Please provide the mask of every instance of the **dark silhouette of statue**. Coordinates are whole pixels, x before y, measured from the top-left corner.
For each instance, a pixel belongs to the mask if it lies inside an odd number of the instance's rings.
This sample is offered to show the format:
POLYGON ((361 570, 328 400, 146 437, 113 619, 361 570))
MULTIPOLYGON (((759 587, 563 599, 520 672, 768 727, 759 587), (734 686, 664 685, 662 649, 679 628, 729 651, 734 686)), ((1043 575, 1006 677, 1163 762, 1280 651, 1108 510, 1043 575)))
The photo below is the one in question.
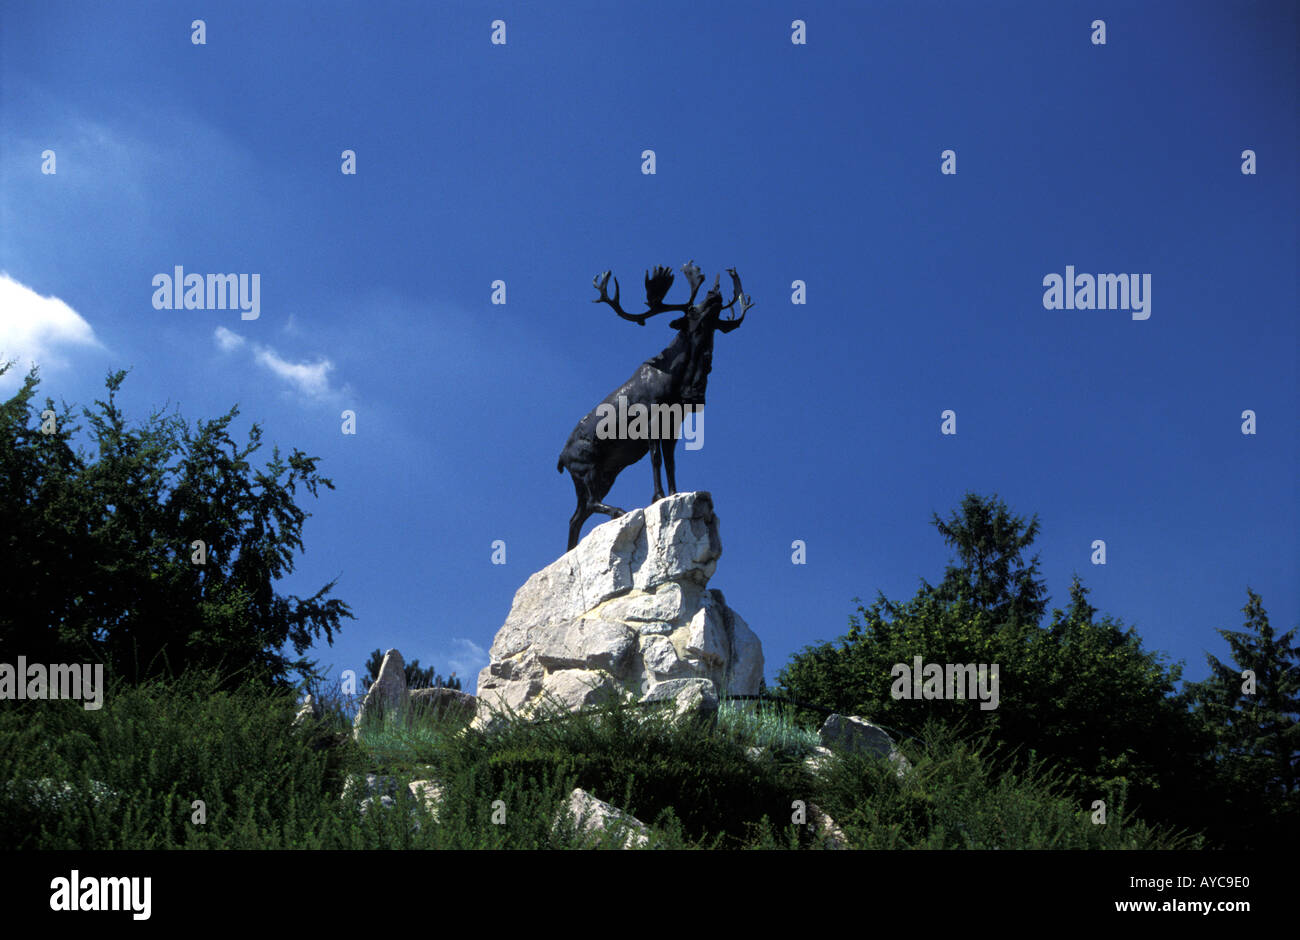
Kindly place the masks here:
POLYGON ((669 311, 684 314, 668 324, 678 332, 670 345, 640 366, 632 376, 577 423, 558 459, 557 470, 569 469, 577 495, 577 508, 570 520, 568 549, 576 547, 584 521, 595 511, 617 518, 625 511, 602 503, 619 473, 650 452, 654 479, 653 501, 665 498, 660 478, 661 462, 666 469, 669 493, 676 493, 674 451, 683 416, 704 406, 707 378, 710 371, 715 330, 727 333, 739 327, 752 304, 734 268, 728 269, 734 285, 733 299, 723 306, 718 286, 720 275, 701 303, 693 303, 705 278, 692 260, 681 268, 692 287, 690 298, 683 304, 662 303, 675 278, 670 269, 659 266, 645 277, 647 310, 634 316, 621 309, 617 277, 613 299, 605 293, 612 272, 606 271, 592 280, 601 295, 592 302, 609 304, 619 316, 644 326, 649 317, 669 311), (724 319, 720 315, 740 301, 741 314, 724 319))

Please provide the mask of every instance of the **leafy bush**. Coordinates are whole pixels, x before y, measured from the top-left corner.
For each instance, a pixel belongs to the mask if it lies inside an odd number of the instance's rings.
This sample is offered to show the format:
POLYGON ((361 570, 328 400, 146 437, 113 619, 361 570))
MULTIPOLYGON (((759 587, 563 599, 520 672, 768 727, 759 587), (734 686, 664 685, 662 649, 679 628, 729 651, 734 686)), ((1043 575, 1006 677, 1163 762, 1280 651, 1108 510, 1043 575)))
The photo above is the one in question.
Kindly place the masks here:
POLYGON ((0 660, 11 662, 21 653, 34 662, 100 662, 117 675, 133 681, 178 673, 183 665, 231 669, 257 664, 266 679, 282 685, 293 671, 309 675, 315 665, 301 656, 319 636, 331 642, 343 619, 353 617, 347 604, 329 596, 333 580, 308 598, 279 594, 276 583, 294 571, 294 554, 303 549, 302 528, 309 514, 297 505, 300 486, 314 497, 334 484, 317 471, 318 459, 295 449, 285 458, 276 447, 264 469, 250 460, 261 447, 262 427, 253 423, 243 447, 228 433, 238 408, 191 428, 179 416, 157 413, 131 427, 116 398, 126 372, 109 374, 106 399, 81 412, 90 425, 93 455, 74 445, 80 428, 68 405, 58 414, 53 433, 43 433, 35 398, 39 377, 34 367, 14 396, 0 402, 0 476, 6 491, 0 503, 0 570, 23 573, 8 580, 0 610, 0 660), (283 653, 291 645, 298 658, 283 653))
POLYGON ((1201 844, 1196 836, 1148 826, 1128 816, 1122 787, 1094 794, 1106 802, 1106 824, 1094 823, 1091 801, 1073 782, 1038 761, 1018 759, 1016 755, 994 748, 987 733, 977 737, 962 736, 944 722, 932 721, 923 728, 923 744, 915 738, 899 746, 913 766, 901 779, 890 762, 854 755, 841 756, 823 772, 819 805, 837 821, 855 848, 1010 849, 1198 848, 1201 844))
POLYGON ((222 690, 224 680, 212 672, 194 671, 174 681, 151 680, 133 687, 116 679, 109 683, 102 710, 88 711, 77 701, 22 702, 0 712, 0 778, 12 783, 0 797, 0 843, 14 847, 73 848, 260 847, 291 844, 316 833, 322 808, 337 799, 335 786, 345 773, 362 764, 363 754, 345 741, 322 748, 318 728, 289 731, 295 705, 290 692, 269 692, 264 684, 253 680, 233 690, 222 690), (28 781, 44 779, 68 783, 76 796, 29 811, 28 781), (202 800, 207 821, 201 825, 191 822, 194 801, 202 800), (94 790, 101 785, 116 795, 113 800, 94 800, 94 790))
MULTIPOLYGON (((774 713, 724 708, 716 724, 674 720, 670 709, 650 711, 613 702, 592 712, 534 721, 505 721, 486 734, 455 723, 378 724, 355 744, 345 718, 327 708, 323 717, 292 727, 295 699, 254 680, 235 688, 211 673, 195 672, 176 680, 110 684, 101 711, 85 711, 77 701, 17 702, 0 713, 0 842, 15 848, 109 849, 200 848, 574 848, 594 843, 564 818, 569 795, 578 786, 648 824, 652 848, 811 848, 820 845, 813 826, 791 824, 794 801, 821 806, 859 848, 1170 848, 1195 841, 1129 821, 1122 792, 1107 793, 1108 824, 1093 826, 1084 798, 1036 764, 1025 769, 984 742, 969 742, 939 724, 925 727, 925 740, 900 744, 915 768, 900 779, 890 762, 862 757, 837 757, 815 776, 803 762, 814 732, 774 713), (433 811, 406 786, 414 779, 435 780, 443 795, 433 811), (361 784, 368 772, 384 777, 394 805, 383 809, 361 784), (206 804, 206 822, 192 822, 195 799, 206 804)), ((624 834, 613 828, 593 838, 600 846, 620 846, 624 834)))
POLYGON ((932 521, 959 556, 936 588, 923 582, 914 598, 895 603, 880 595, 870 607, 860 604, 843 637, 803 649, 779 674, 779 689, 783 695, 913 733, 928 721, 939 721, 955 733, 988 733, 1005 746, 1032 749, 1092 793, 1123 788, 1148 820, 1186 825, 1204 817, 1196 756, 1207 746, 1176 689, 1182 665, 1166 665, 1163 654, 1144 649, 1137 632, 1109 616, 1098 616, 1077 576, 1070 587, 1069 605, 1042 624, 1048 602, 1037 576, 1037 559, 1022 558, 1037 533, 1037 523, 1012 516, 999 498, 968 495, 950 521, 932 521), (999 664, 997 708, 984 711, 969 693, 967 699, 893 697, 894 669, 898 663, 910 668, 916 656, 928 664, 999 664))

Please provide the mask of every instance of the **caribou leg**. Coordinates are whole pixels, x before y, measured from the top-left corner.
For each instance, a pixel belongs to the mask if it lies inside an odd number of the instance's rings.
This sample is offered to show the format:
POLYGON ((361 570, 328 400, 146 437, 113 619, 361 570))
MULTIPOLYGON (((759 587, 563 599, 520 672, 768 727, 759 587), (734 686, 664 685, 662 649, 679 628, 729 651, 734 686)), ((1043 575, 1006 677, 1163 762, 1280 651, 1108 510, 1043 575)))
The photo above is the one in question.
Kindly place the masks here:
POLYGON ((667 478, 669 494, 677 494, 675 479, 675 446, 681 425, 676 416, 671 416, 670 421, 669 435, 660 441, 663 457, 664 466, 667 478))
POLYGON ((570 519, 568 544, 566 551, 570 551, 577 547, 582 526, 591 512, 584 512, 584 507, 580 504, 578 508, 570 519))
POLYGON ((575 477, 574 481, 578 504, 570 520, 568 550, 575 548, 579 542, 581 529, 590 515, 597 512, 602 513, 614 518, 624 515, 625 511, 617 507, 609 506, 595 498, 593 493, 575 477))
MULTIPOLYGON (((661 481, 661 468, 662 458, 661 454, 662 440, 651 438, 649 447, 653 471, 654 491, 651 502, 663 499, 665 495, 661 481)), ((671 470, 669 477, 671 481, 671 470)))
POLYGON ((678 492, 675 481, 675 440, 668 440, 661 443, 665 470, 668 484, 668 492, 675 495, 678 492))

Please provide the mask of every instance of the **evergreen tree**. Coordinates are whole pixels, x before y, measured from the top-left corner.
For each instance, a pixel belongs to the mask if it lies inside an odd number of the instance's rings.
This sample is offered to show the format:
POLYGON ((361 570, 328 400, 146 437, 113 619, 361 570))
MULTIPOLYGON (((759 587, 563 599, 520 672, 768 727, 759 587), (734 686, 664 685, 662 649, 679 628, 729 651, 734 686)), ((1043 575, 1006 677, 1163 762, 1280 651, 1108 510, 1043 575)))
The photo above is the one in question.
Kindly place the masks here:
POLYGON ((799 701, 865 717, 893 729, 914 734, 931 718, 957 729, 987 731, 1001 744, 1048 760, 1074 779, 1080 799, 1106 798, 1106 792, 1124 793, 1129 810, 1138 804, 1146 816, 1189 827, 1196 823, 1195 754, 1203 742, 1176 688, 1182 665, 1166 666, 1160 653, 1144 650, 1136 631, 1107 616, 1100 619, 1076 576, 1067 610, 1056 610, 1049 626, 1038 626, 1048 602, 1035 558, 1027 564, 1022 558, 1038 532, 1038 524, 1013 517, 996 497, 968 496, 947 523, 934 516, 936 529, 959 553, 937 588, 924 582, 913 599, 898 604, 879 595, 869 608, 860 603, 846 633, 835 641, 806 647, 778 675, 781 694, 799 701), (998 701, 996 709, 982 709, 968 688, 966 701, 945 696, 926 700, 914 687, 911 698, 893 698, 895 667, 911 670, 918 655, 923 664, 998 664, 998 701))
POLYGON ((956 548, 958 555, 957 564, 950 564, 935 593, 941 600, 950 601, 966 598, 977 608, 989 614, 993 623, 1000 624, 1013 621, 1038 625, 1046 608, 1045 584, 1039 578, 1039 556, 1026 563, 1022 555, 1039 533, 1037 515, 1028 522, 1010 514, 1005 504, 995 495, 987 498, 968 492, 957 511, 945 522, 935 513, 932 522, 947 544, 956 548))
POLYGON ((416 689, 433 687, 435 683, 435 671, 433 665, 426 668, 421 667, 418 659, 414 659, 405 666, 405 675, 408 688, 416 689))
POLYGON ((1225 842, 1234 847, 1255 847, 1293 844, 1300 831, 1300 792, 1297 785, 1297 764, 1300 742, 1300 654, 1295 645, 1297 627, 1278 637, 1269 621, 1260 596, 1248 587, 1243 631, 1217 630, 1231 649, 1232 667, 1207 652, 1211 675, 1201 683, 1189 684, 1189 692, 1203 726, 1213 739, 1208 756, 1214 768, 1219 802, 1224 808, 1220 826, 1225 842))
POLYGON ((74 435, 82 429, 66 403, 58 413, 47 397, 44 410, 33 404, 39 380, 34 367, 17 393, 0 405, 0 569, 7 573, 0 618, 0 660, 12 662, 20 654, 35 662, 99 663, 127 682, 180 672, 187 667, 214 667, 232 679, 237 672, 288 683, 291 670, 310 677, 316 666, 301 655, 321 633, 330 643, 343 618, 353 616, 345 602, 328 597, 334 580, 306 599, 279 594, 274 584, 294 570, 294 553, 303 549, 302 528, 308 514, 294 502, 299 485, 313 496, 334 484, 315 470, 318 460, 295 449, 285 460, 277 447, 263 470, 248 460, 261 446, 262 429, 254 423, 242 448, 227 432, 239 409, 191 428, 180 417, 156 412, 139 426, 130 426, 115 398, 126 375, 122 370, 106 377, 107 398, 81 414, 89 423, 94 453, 74 447, 74 435), (291 644, 297 659, 283 652, 291 644))
POLYGON ((1071 582, 1069 607, 1054 610, 1050 625, 1034 632, 1024 660, 1018 668, 1030 682, 1025 695, 1013 702, 1004 718, 1003 731, 1008 738, 1050 756, 1061 769, 1077 775, 1079 786, 1094 791, 1099 798, 1104 790, 1123 787, 1131 807, 1140 806, 1148 816, 1187 827, 1204 828, 1196 779, 1196 752, 1205 743, 1187 712, 1187 697, 1176 690, 1184 668, 1181 663, 1166 664, 1164 654, 1144 649, 1137 631, 1109 615, 1101 616, 1087 598, 1088 591, 1076 574, 1071 582))

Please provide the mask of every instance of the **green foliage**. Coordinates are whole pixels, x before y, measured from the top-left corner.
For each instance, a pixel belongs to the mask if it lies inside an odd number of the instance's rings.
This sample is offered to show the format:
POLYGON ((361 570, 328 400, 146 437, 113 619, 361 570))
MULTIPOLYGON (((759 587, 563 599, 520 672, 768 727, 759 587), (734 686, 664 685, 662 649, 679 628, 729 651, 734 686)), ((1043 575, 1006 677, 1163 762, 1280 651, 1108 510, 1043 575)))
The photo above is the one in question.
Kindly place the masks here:
POLYGON ((343 617, 353 616, 344 602, 328 597, 335 581, 306 598, 277 594, 274 583, 293 571, 306 513, 294 503, 299 485, 316 497, 319 486, 334 488, 316 469, 317 460, 295 449, 286 460, 276 447, 265 469, 256 469, 248 460, 261 446, 262 429, 254 423, 242 448, 227 433, 239 409, 191 428, 178 416, 155 413, 139 426, 129 426, 116 398, 126 372, 107 376, 108 398, 83 411, 96 452, 90 456, 72 444, 80 426, 65 403, 52 434, 41 433, 40 409, 32 404, 39 380, 34 368, 19 391, 0 405, 0 475, 6 497, 0 501, 0 568, 12 574, 0 612, 0 660, 26 655, 31 662, 104 662, 112 673, 135 682, 189 668, 248 669, 282 683, 291 671, 309 672, 312 664, 300 656, 322 632, 329 642, 343 617), (195 564, 193 542, 205 542, 205 564, 195 564), (290 643, 299 657, 291 661, 281 650, 290 643))
POLYGON ((416 767, 426 762, 429 755, 443 737, 463 730, 469 719, 451 710, 436 707, 428 702, 406 702, 381 714, 378 719, 365 721, 360 730, 360 739, 376 763, 390 769, 416 767))
POLYGON ((686 837, 698 843, 717 841, 724 846, 740 846, 762 817, 786 814, 802 772, 793 767, 756 763, 746 757, 744 743, 729 735, 703 731, 697 724, 672 721, 670 710, 646 711, 611 702, 600 709, 575 715, 556 714, 551 720, 533 722, 513 720, 489 735, 467 735, 452 739, 454 746, 443 758, 453 768, 473 765, 487 770, 490 787, 501 787, 509 780, 534 778, 565 782, 564 797, 576 785, 648 822, 656 821, 670 808, 686 837))
MULTIPOLYGON (((1028 522, 1011 514, 1005 504, 995 496, 986 498, 968 492, 957 511, 946 521, 934 513, 932 522, 947 544, 955 548, 958 554, 957 563, 948 565, 940 585, 932 591, 939 600, 951 602, 965 600, 988 616, 991 623, 1038 624, 1045 610, 1046 600, 1044 583, 1038 578, 1039 564, 1037 555, 1027 564, 1022 557, 1039 532, 1037 516, 1028 522)), ((923 581, 922 593, 930 593, 930 587, 923 581)))
POLYGON ((898 604, 880 596, 870 608, 860 605, 844 637, 804 649, 779 674, 780 693, 794 700, 862 716, 912 735, 926 722, 936 721, 956 732, 987 733, 1005 745, 1048 760, 1063 773, 1074 778, 1081 796, 1124 787, 1136 812, 1180 826, 1189 826, 1198 814, 1195 762, 1201 739, 1175 686, 1182 666, 1166 667, 1161 654, 1144 650, 1135 631, 1106 616, 1098 622, 1081 583, 1074 579, 1068 611, 1055 610, 1049 626, 1038 625, 1047 601, 1036 578, 1037 564, 1022 561, 1038 527, 1011 516, 997 497, 966 496, 960 512, 944 524, 936 514, 934 524, 960 554, 937 589, 924 583, 912 600, 898 604), (910 668, 918 655, 925 664, 999 664, 998 707, 982 711, 978 699, 893 698, 894 666, 910 668))
POLYGON ((15 702, 0 714, 0 779, 8 782, 0 792, 0 844, 15 847, 67 849, 82 848, 278 847, 309 843, 323 832, 319 818, 344 772, 362 766, 363 755, 340 742, 328 751, 320 748, 312 731, 289 732, 294 702, 290 691, 268 692, 266 683, 254 680, 228 692, 219 673, 191 670, 174 683, 155 679, 131 686, 117 679, 109 685, 102 710, 87 711, 76 701, 15 702), (41 789, 58 793, 68 783, 65 799, 42 801, 33 813, 30 796, 33 781, 45 781, 41 789), (205 803, 206 822, 200 826, 191 821, 196 799, 205 803))
POLYGON ((720 702, 717 718, 717 730, 721 735, 729 737, 747 747, 756 747, 771 751, 787 759, 801 759, 811 755, 820 742, 817 732, 798 724, 792 717, 792 711, 767 702, 739 702, 725 699, 720 702))
POLYGON ((1008 697, 1008 679, 1014 688, 1016 677, 1006 663, 1020 661, 1027 642, 1027 631, 1019 625, 994 626, 986 612, 976 609, 964 600, 946 602, 924 589, 914 600, 897 605, 881 598, 869 608, 859 605, 858 614, 851 617, 849 632, 835 643, 824 643, 797 654, 778 676, 779 693, 793 700, 862 716, 898 728, 915 730, 928 717, 942 717, 956 724, 974 717, 996 724, 1002 709, 981 713, 973 701, 895 699, 891 694, 894 666, 901 663, 911 670, 916 655, 926 663, 1000 663, 1000 699, 1008 697))
POLYGON ((1130 820, 1116 792, 1106 826, 1094 826, 1077 798, 1038 770, 1024 773, 985 744, 970 745, 937 726, 925 728, 926 744, 904 742, 916 771, 900 779, 891 762, 846 756, 813 776, 797 748, 788 752, 777 745, 813 735, 779 716, 737 713, 712 725, 672 720, 670 709, 650 712, 613 703, 595 712, 540 721, 505 721, 488 734, 468 729, 462 723, 384 724, 354 745, 346 718, 327 707, 324 718, 293 727, 294 695, 255 681, 226 690, 218 673, 189 673, 181 679, 110 685, 102 711, 85 711, 76 701, 25 702, 0 712, 0 843, 17 848, 103 849, 222 848, 418 848, 431 849, 616 847, 627 835, 617 826, 595 835, 579 832, 564 813, 576 785, 649 824, 650 847, 817 848, 815 829, 790 823, 795 799, 820 806, 836 819, 854 847, 1175 848, 1189 841, 1130 820), (391 778, 392 808, 362 805, 365 773, 391 778), (416 798, 406 784, 414 779, 436 780, 443 794, 435 810, 416 798), (195 799, 206 803, 206 822, 193 821, 195 799), (756 746, 767 750, 752 759, 745 752, 756 746))
POLYGON ((905 741, 900 747, 914 767, 902 780, 890 762, 850 754, 834 762, 823 774, 824 788, 818 804, 834 818, 855 848, 876 849, 926 848, 931 849, 1170 849, 1199 847, 1198 838, 1161 827, 1154 828, 1127 816, 1122 786, 1098 795, 1107 801, 1106 823, 1093 822, 1090 802, 1082 805, 1074 782, 1036 760, 1017 760, 1007 750, 994 748, 987 733, 964 737, 943 721, 932 720, 921 729, 925 745, 905 741))
POLYGON ((1185 697, 1175 690, 1182 673, 1182 664, 1165 665, 1162 654, 1144 650, 1137 632, 1109 616, 1096 619, 1096 610, 1087 601, 1087 591, 1076 576, 1071 583, 1069 609, 1055 611, 1048 629, 1034 632, 1020 668, 1028 681, 1025 695, 1013 700, 1003 723, 1005 740, 1033 748, 1067 773, 1075 774, 1083 791, 1096 793, 1119 786, 1126 787, 1131 803, 1149 816, 1183 824, 1204 823, 1204 809, 1196 782, 1196 755, 1201 739, 1187 712, 1185 697))
POLYGON ((1214 783, 1215 831, 1230 848, 1292 846, 1300 835, 1300 787, 1297 782, 1297 762, 1300 756, 1300 652, 1295 645, 1297 627, 1277 637, 1271 625, 1259 595, 1247 588, 1248 601, 1244 609, 1244 631, 1218 630, 1230 647, 1234 666, 1229 666, 1211 654, 1206 654, 1212 675, 1204 682, 1188 685, 1196 716, 1209 739, 1207 754, 1217 772, 1214 783), (1250 693, 1242 672, 1253 671, 1256 688, 1250 693))

